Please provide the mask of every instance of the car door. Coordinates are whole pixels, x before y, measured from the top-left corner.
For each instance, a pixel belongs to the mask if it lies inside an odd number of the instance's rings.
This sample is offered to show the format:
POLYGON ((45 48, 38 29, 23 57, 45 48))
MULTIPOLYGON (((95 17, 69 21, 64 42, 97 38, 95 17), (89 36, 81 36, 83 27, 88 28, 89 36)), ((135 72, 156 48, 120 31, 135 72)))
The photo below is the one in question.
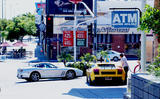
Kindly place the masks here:
POLYGON ((46 70, 48 77, 61 77, 61 74, 62 72, 59 68, 52 64, 45 64, 46 68, 46 70))
POLYGON ((42 64, 38 64, 34 67, 36 67, 36 72, 37 70, 40 74, 42 78, 44 78, 48 77, 48 73, 47 73, 45 64, 41 63, 42 64))

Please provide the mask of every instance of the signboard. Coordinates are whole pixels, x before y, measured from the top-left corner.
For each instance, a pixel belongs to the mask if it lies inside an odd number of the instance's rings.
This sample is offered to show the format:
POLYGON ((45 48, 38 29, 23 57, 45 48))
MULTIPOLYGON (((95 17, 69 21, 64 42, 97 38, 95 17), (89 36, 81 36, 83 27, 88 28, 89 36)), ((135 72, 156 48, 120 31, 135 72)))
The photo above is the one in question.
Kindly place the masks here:
POLYGON ((63 31, 63 46, 66 47, 73 46, 74 42, 73 44, 74 39, 73 35, 73 31, 63 31))
POLYGON ((86 46, 87 42, 86 44, 87 36, 87 31, 76 31, 76 46, 83 47, 81 46, 86 46))
MULTIPOLYGON (((70 0, 46 0, 46 14, 61 14, 59 15, 64 14, 68 14, 66 15, 71 14, 69 15, 74 14, 74 4, 70 2, 68 1, 70 0)), ((89 14, 85 8, 84 5, 83 5, 79 3, 78 5, 77 3, 77 10, 80 11, 84 12, 85 13, 86 12, 89 16, 89 14)), ((92 11, 93 7, 93 0, 86 0, 82 2, 86 3, 86 4, 92 11)), ((81 0, 77 0, 79 1, 81 0)))
POLYGON ((42 14, 43 10, 45 10, 46 3, 37 2, 35 3, 36 7, 36 11, 40 16, 42 14), (42 9, 41 10, 41 8, 42 8, 42 9))
MULTIPOLYGON (((82 47, 87 45, 87 31, 76 31, 76 46, 82 47)), ((73 31, 63 31, 63 46, 66 47, 73 46, 74 42, 74 40, 73 31)))
POLYGON ((41 8, 45 9, 46 3, 37 2, 36 4, 35 2, 36 8, 36 9, 40 9, 41 8))
POLYGON ((137 28, 139 23, 138 19, 138 17, 139 19, 138 14, 139 16, 138 11, 112 11, 112 16, 111 23, 113 27, 118 28, 137 28))
POLYGON ((80 2, 82 2, 82 0, 68 0, 71 2, 76 4, 80 2))

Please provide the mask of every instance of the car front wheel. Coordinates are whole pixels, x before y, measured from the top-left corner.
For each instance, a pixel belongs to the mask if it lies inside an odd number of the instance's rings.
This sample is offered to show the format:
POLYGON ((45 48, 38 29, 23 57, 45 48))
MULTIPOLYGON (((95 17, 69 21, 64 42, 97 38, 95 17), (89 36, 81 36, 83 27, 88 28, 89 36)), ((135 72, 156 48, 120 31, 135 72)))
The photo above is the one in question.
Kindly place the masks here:
POLYGON ((30 77, 30 80, 34 82, 37 81, 39 81, 40 77, 40 74, 37 72, 33 72, 30 77))
POLYGON ((74 71, 67 71, 66 75, 66 79, 71 79, 75 78, 75 75, 74 71))

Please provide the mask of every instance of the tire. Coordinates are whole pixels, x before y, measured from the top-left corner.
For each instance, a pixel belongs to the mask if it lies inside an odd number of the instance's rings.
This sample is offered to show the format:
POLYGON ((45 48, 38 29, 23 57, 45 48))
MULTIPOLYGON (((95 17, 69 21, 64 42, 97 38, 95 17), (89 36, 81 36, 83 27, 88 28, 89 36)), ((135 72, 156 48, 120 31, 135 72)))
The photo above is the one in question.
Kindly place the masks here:
POLYGON ((86 82, 89 83, 88 78, 88 76, 86 76, 86 82))
POLYGON ((113 61, 117 61, 116 62, 120 59, 118 57, 114 57, 113 60, 113 61))
POLYGON ((87 77, 87 80, 89 85, 94 85, 94 84, 93 80, 92 82, 90 77, 91 76, 87 77))
POLYGON ((32 80, 29 78, 24 79, 28 82, 30 82, 32 80))
POLYGON ((37 72, 33 72, 32 74, 31 72, 30 79, 30 80, 34 82, 39 81, 40 77, 40 74, 37 72))
POLYGON ((74 79, 75 77, 75 72, 71 70, 70 70, 68 71, 67 72, 65 78, 69 80, 70 79, 74 79))

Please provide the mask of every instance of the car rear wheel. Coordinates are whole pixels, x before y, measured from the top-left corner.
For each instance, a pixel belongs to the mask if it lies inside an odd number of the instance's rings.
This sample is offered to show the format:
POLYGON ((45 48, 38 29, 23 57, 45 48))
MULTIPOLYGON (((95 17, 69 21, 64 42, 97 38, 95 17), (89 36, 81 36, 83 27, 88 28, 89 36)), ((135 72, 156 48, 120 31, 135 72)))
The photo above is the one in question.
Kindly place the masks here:
POLYGON ((114 57, 113 60, 114 61, 118 61, 120 59, 118 57, 114 57))
POLYGON ((71 71, 67 71, 66 75, 66 79, 71 79, 75 78, 75 72, 70 70, 71 71))
POLYGON ((34 81, 39 81, 40 77, 40 74, 37 72, 33 72, 32 74, 31 72, 30 79, 31 81, 36 82, 34 81))

